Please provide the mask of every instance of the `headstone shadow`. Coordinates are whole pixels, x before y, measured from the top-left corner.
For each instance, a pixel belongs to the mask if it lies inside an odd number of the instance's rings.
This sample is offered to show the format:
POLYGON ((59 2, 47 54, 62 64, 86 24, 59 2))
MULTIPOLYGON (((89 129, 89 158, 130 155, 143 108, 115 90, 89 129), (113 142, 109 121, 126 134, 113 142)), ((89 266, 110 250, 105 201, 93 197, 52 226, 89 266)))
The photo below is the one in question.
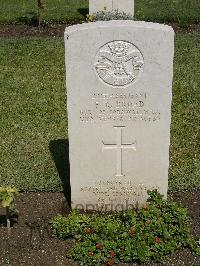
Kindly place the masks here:
POLYGON ((70 173, 69 154, 69 144, 67 139, 60 139, 56 140, 51 140, 49 144, 49 148, 56 167, 60 178, 62 183, 63 189, 64 194, 67 201, 68 207, 71 208, 71 196, 70 177, 70 173))

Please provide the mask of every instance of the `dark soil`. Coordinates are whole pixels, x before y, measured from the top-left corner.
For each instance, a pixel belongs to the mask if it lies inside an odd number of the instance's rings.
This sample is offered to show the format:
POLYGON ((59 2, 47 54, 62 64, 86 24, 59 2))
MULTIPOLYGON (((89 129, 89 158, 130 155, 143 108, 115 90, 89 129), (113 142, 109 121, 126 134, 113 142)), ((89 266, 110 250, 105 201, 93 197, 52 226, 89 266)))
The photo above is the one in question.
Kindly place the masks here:
POLYGON ((4 37, 8 38, 13 37, 19 38, 24 37, 34 37, 32 36, 39 37, 46 37, 50 36, 54 37, 54 36, 58 37, 62 36, 63 38, 65 28, 69 25, 62 24, 58 24, 54 25, 44 26, 39 29, 37 26, 23 25, 4 25, 0 24, 0 37, 4 37))
MULTIPOLYGON (((67 24, 49 24, 44 26, 39 29, 37 26, 25 25, 6 25, 0 24, 0 37, 4 37, 8 38, 13 37, 19 38, 17 37, 31 37, 35 36, 40 37, 46 37, 50 36, 55 37, 63 37, 64 31, 67 26, 70 26, 67 24)), ((186 27, 181 27, 177 24, 173 23, 175 24, 167 24, 174 28, 175 32, 181 33, 185 33, 200 32, 200 24, 195 24, 189 25, 186 27)))
MULTIPOLYGON (((5 222, 4 209, 0 209, 0 265, 4 266, 8 265, 15 266, 27 266, 31 265, 44 266, 74 266, 78 264, 66 258, 66 254, 73 244, 73 240, 64 241, 54 238, 52 238, 48 224, 49 219, 59 213, 66 214, 69 212, 69 207, 62 193, 49 193, 25 193, 20 195, 16 203, 16 207, 19 212, 18 219, 13 217, 11 232, 9 238, 5 222)), ((183 193, 175 193, 171 195, 173 199, 189 209, 189 213, 192 220, 192 228, 195 235, 200 235, 200 192, 185 192, 183 193)), ((178 266, 182 265, 189 266, 200 266, 200 257, 193 256, 189 250, 183 250, 167 257, 165 263, 162 264, 150 263, 146 265, 157 265, 178 266)), ((118 264, 124 266, 128 264, 118 264)), ((132 266, 137 264, 131 264, 132 266)))

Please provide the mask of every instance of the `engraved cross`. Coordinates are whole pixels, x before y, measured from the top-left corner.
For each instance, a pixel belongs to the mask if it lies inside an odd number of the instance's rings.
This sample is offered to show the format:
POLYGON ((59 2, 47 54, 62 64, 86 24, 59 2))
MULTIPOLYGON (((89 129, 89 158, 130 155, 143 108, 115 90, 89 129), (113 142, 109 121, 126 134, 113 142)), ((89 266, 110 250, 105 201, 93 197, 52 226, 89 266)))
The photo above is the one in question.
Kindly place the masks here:
POLYGON ((102 140, 103 144, 102 151, 107 150, 111 150, 116 149, 117 153, 117 157, 116 164, 117 172, 115 176, 117 177, 121 177, 123 176, 122 169, 122 150, 125 149, 131 149, 135 151, 136 151, 136 141, 133 143, 123 143, 122 136, 122 131, 125 126, 114 126, 114 127, 116 130, 117 135, 117 139, 116 144, 105 144, 102 140))

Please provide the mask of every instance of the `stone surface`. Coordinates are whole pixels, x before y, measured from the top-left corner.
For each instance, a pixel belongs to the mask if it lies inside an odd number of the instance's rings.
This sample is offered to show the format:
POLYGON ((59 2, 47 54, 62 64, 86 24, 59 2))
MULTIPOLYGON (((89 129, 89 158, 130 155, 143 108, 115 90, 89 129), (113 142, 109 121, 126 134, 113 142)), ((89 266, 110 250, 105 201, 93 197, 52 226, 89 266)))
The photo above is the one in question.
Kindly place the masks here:
POLYGON ((65 44, 68 104, 68 124, 71 190, 72 194, 72 208, 79 208, 103 210, 114 209, 126 209, 136 205, 141 205, 146 201, 146 190, 156 188, 163 194, 167 196, 170 134, 172 87, 174 42, 174 33, 171 27, 152 23, 128 21, 110 21, 90 23, 68 27, 65 32, 65 44))
POLYGON ((89 3, 89 13, 92 14, 96 12, 103 11, 108 11, 117 10, 122 12, 122 11, 128 14, 134 15, 134 0, 90 0, 89 3))

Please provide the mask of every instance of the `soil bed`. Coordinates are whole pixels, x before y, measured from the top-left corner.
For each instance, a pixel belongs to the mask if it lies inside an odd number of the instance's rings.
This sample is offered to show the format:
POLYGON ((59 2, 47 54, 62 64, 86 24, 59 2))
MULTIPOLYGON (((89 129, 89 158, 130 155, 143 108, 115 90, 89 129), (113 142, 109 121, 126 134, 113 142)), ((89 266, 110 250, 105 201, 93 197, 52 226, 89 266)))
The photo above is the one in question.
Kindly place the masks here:
MULTIPOLYGON (((64 31, 66 27, 71 25, 63 24, 50 24, 43 26, 39 31, 39 28, 35 26, 25 25, 18 25, 0 24, 0 37, 10 38, 11 37, 21 38, 22 37, 34 37, 32 36, 41 37, 46 37, 50 36, 55 37, 63 37, 64 31)), ((175 23, 172 24, 168 23, 168 25, 172 26, 176 33, 185 33, 200 32, 200 24, 196 24, 188 25, 188 27, 184 28, 175 23)))
MULTIPOLYGON (((13 225, 11 231, 10 237, 8 237, 5 222, 4 209, 0 209, 0 265, 25 266, 33 265, 42 266, 65 266, 73 266, 78 264, 66 258, 66 254, 73 244, 73 240, 63 241, 52 237, 48 225, 49 219, 59 213, 64 214, 69 213, 69 207, 62 193, 49 193, 24 193, 17 199, 16 206, 19 212, 19 218, 12 220, 13 225)), ((171 195, 173 199, 189 209, 189 214, 192 219, 192 228, 195 235, 200 235, 200 192, 182 192, 180 193, 175 193, 171 195)), ((200 257, 196 257, 191 254, 189 250, 182 250, 171 256, 168 256, 163 264, 150 263, 145 265, 165 265, 170 266, 175 265, 196 266, 200 265, 200 257)), ((119 266, 126 265, 121 263, 119 266)), ((131 264, 132 266, 138 264, 131 264)))

